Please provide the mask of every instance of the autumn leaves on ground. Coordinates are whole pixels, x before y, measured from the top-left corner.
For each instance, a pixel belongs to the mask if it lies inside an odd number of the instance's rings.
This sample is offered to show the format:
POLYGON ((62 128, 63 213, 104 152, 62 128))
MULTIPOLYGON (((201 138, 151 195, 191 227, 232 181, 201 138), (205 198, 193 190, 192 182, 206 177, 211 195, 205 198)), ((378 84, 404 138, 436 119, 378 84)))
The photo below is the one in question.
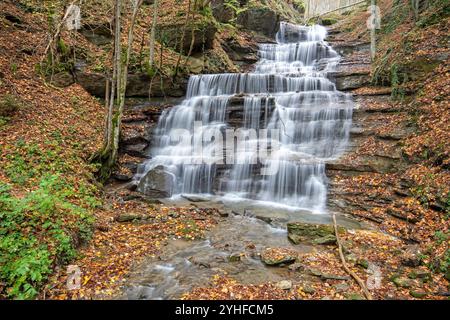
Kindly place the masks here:
MULTIPOLYGON (((202 239, 222 218, 217 210, 192 207, 170 207, 135 196, 124 201, 127 195, 96 182, 97 165, 91 163, 91 156, 102 147, 105 110, 102 102, 88 94, 78 83, 60 89, 49 83, 48 74, 37 66, 42 64, 49 33, 49 19, 59 19, 61 3, 56 0, 53 8, 40 6, 31 1, 1 1, 0 9, 0 299, 72 299, 113 298, 118 295, 130 271, 145 257, 159 256, 168 239, 185 239, 191 241, 202 239), (67 264, 79 265, 82 271, 81 290, 67 290, 67 264)), ((373 86, 353 91, 356 96, 377 96, 381 92, 393 92, 389 99, 368 101, 364 109, 386 110, 374 135, 389 136, 402 124, 409 123, 414 130, 405 137, 399 137, 395 144, 368 139, 347 155, 349 161, 360 161, 364 155, 400 153, 404 166, 400 172, 372 173, 333 177, 349 195, 348 214, 371 224, 375 231, 348 230, 342 237, 348 263, 353 271, 365 281, 379 271, 383 276, 381 284, 372 291, 374 298, 435 299, 448 297, 449 264, 449 140, 449 77, 448 46, 449 6, 446 0, 430 1, 416 18, 407 1, 378 1, 383 15, 376 60, 372 65, 373 86), (390 199, 367 207, 359 206, 374 199, 390 199)), ((216 274, 209 285, 183 294, 182 299, 363 299, 361 288, 344 271, 335 244, 321 246, 308 253, 288 251, 284 248, 268 248, 265 254, 277 259, 294 258, 281 268, 289 268, 290 279, 285 283, 241 284, 226 274, 216 274)), ((63 31, 60 49, 69 55, 82 55, 89 63, 88 68, 99 71, 108 67, 109 56, 78 33, 63 31)), ((365 10, 337 17, 340 21, 333 28, 341 30, 346 39, 368 41, 365 10)), ((216 63, 210 67, 225 71, 238 71, 218 44, 234 30, 224 26, 210 55, 216 63)), ((146 7, 142 14, 143 22, 136 27, 136 56, 151 23, 151 7, 146 7)), ((163 49, 157 43, 157 61, 168 74, 178 58, 174 51, 163 49)), ((162 23, 176 18, 183 6, 173 6, 172 1, 162 1, 162 23)), ((98 1, 103 9, 89 10, 89 19, 101 19, 108 15, 108 1, 98 1)), ((196 60, 186 60, 187 70, 196 60)), ((239 41, 246 41, 246 36, 239 34, 239 41)))

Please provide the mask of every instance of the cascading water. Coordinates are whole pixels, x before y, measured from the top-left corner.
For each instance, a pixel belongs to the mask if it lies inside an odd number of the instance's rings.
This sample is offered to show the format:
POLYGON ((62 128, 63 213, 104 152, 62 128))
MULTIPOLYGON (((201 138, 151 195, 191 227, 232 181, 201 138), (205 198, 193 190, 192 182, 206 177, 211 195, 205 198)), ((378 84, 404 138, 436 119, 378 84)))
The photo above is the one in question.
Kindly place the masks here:
POLYGON ((260 59, 252 73, 238 74, 212 74, 192 76, 189 81, 186 99, 180 104, 162 114, 155 132, 156 144, 151 153, 152 158, 141 166, 135 178, 139 179, 148 171, 161 165, 174 176, 174 194, 218 194, 229 198, 250 199, 279 203, 285 205, 321 211, 325 208, 327 190, 326 185, 325 162, 338 156, 345 149, 351 125, 353 104, 350 96, 338 91, 328 75, 338 63, 340 56, 325 42, 326 30, 323 26, 298 26, 282 22, 276 37, 277 44, 261 44, 259 52, 260 59), (211 132, 223 134, 230 126, 227 120, 230 102, 238 97, 242 99, 243 117, 239 133, 245 137, 233 150, 233 162, 220 165, 226 169, 218 173, 219 162, 223 159, 226 142, 219 139, 205 139, 203 134, 211 138, 211 132), (262 148, 269 146, 266 158, 258 157, 262 148), (273 132, 278 132, 278 143, 275 148, 273 132), (174 137, 181 138, 185 143, 174 143, 174 137), (262 129, 267 129, 272 134, 261 135, 262 129), (258 172, 263 167, 267 169, 266 174, 258 172))

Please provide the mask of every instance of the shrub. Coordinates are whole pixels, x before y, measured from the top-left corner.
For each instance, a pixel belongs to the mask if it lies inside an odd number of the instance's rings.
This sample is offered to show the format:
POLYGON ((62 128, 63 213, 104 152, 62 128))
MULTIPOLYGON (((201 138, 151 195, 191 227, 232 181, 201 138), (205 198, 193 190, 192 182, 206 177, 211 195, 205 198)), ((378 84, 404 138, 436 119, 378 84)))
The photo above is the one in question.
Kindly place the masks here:
POLYGON ((1 97, 0 98, 0 117, 9 117, 11 116, 21 107, 22 103, 20 99, 15 95, 11 94, 6 94, 1 97))

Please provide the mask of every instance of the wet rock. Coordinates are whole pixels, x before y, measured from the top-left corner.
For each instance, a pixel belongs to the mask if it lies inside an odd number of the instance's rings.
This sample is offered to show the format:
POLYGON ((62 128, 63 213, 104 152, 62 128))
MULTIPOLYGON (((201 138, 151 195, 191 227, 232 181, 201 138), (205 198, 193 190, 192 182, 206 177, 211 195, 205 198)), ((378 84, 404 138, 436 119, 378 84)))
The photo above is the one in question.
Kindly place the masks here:
POLYGON ((206 258, 194 257, 192 257, 188 259, 190 262, 201 267, 208 268, 212 267, 211 266, 209 262, 209 261, 206 260, 206 258))
POLYGON ((237 262, 241 261, 241 254, 239 253, 234 253, 232 254, 228 257, 228 260, 231 262, 237 262))
POLYGON ((288 280, 283 280, 279 282, 276 285, 277 288, 284 290, 290 290, 292 287, 292 281, 288 280))
MULTIPOLYGON (((303 242, 309 242, 320 241, 320 239, 327 238, 325 239, 330 242, 331 236, 334 236, 334 228, 332 225, 318 224, 311 224, 299 222, 293 222, 287 224, 288 234, 288 238, 295 244, 299 244, 303 242)), ((340 233, 345 228, 339 227, 340 233)))
POLYGON ((181 197, 182 197, 188 200, 188 201, 195 202, 207 202, 208 200, 209 199, 198 196, 190 195, 186 195, 182 194, 181 197))
POLYGON ((250 8, 238 14, 237 19, 237 23, 241 25, 246 29, 261 33, 269 37, 273 37, 278 30, 279 24, 279 15, 268 7, 253 7, 255 8, 250 8))
POLYGON ((147 173, 140 181, 137 187, 137 191, 141 192, 150 197, 155 198, 162 198, 171 197, 173 192, 174 186, 174 179, 173 175, 165 171, 161 165, 147 172, 147 173))
POLYGON ((303 264, 296 262, 294 263, 290 265, 289 265, 288 269, 292 271, 297 271, 304 270, 305 268, 305 266, 303 264))
POLYGON ((118 181, 125 182, 129 182, 133 177, 133 175, 131 174, 126 174, 114 173, 110 176, 114 179, 118 181))
POLYGON ((144 158, 148 158, 147 152, 148 143, 139 143, 135 144, 126 144, 122 146, 121 147, 121 151, 128 154, 129 155, 135 157, 144 158))
POLYGON ((283 264, 287 264, 295 262, 296 258, 295 252, 292 251, 292 250, 280 248, 266 248, 261 254, 261 259, 266 265, 270 265, 273 266, 283 264))
POLYGON ((229 212, 221 210, 219 212, 219 216, 223 218, 225 218, 229 216, 229 212))
POLYGON ((242 43, 233 37, 229 37, 229 38, 225 40, 222 44, 223 48, 232 61, 238 64, 250 65, 255 63, 258 59, 257 53, 258 47, 253 44, 242 43))

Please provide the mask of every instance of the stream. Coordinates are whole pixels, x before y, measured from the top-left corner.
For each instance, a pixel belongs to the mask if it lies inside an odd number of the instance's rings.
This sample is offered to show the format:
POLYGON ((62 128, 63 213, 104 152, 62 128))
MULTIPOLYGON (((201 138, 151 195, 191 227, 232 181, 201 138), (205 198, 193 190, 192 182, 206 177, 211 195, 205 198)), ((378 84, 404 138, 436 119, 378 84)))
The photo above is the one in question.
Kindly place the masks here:
MULTIPOLYGON (((172 196, 162 200, 166 205, 177 206, 193 204, 199 207, 214 207, 227 214, 203 241, 171 240, 164 250, 164 254, 157 258, 148 258, 132 273, 120 299, 175 299, 195 286, 207 286, 213 274, 226 273, 242 283, 255 284, 270 281, 281 281, 292 276, 289 269, 264 266, 258 255, 266 247, 286 247, 303 253, 314 249, 310 245, 292 245, 287 238, 286 223, 292 221, 315 223, 331 223, 331 217, 327 210, 327 178, 325 172, 325 163, 340 156, 347 146, 352 120, 353 101, 350 95, 339 92, 329 74, 339 62, 340 57, 325 41, 327 32, 323 26, 299 26, 282 22, 274 44, 260 44, 259 59, 252 73, 238 74, 208 74, 191 76, 185 101, 164 111, 154 132, 154 143, 148 160, 140 165, 134 179, 136 183, 142 182, 147 174, 155 170, 164 170, 166 187, 172 196), (240 136, 233 136, 231 145, 217 137, 227 136, 226 130, 236 126, 240 136), (236 109, 241 119, 238 123, 231 117, 236 109), (229 262, 237 255, 241 256, 236 264, 229 262), (226 161, 220 162, 226 153, 226 161)), ((361 228, 357 223, 340 215, 337 223, 348 228, 361 228)))

